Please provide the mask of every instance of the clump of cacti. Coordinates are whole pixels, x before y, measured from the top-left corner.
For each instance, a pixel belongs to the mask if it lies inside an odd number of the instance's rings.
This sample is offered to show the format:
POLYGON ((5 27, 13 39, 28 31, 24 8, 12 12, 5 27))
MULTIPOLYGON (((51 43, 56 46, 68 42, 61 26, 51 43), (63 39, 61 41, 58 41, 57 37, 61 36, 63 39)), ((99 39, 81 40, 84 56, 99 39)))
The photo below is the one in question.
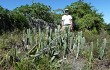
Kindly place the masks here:
MULTIPOLYGON (((75 60, 76 60, 84 55, 81 54, 83 53, 88 56, 87 59, 89 66, 88 64, 88 68, 89 70, 92 66, 92 62, 94 58, 93 55, 94 55, 93 51, 94 46, 94 42, 91 42, 90 45, 87 45, 87 43, 82 31, 74 33, 75 32, 71 32, 67 29, 63 31, 62 31, 60 26, 57 27, 59 28, 54 30, 56 31, 53 31, 47 27, 46 31, 45 32, 41 31, 40 27, 38 32, 35 28, 29 29, 28 29, 25 31, 23 31, 22 42, 23 40, 23 47, 28 50, 26 50, 21 58, 22 58, 21 62, 18 62, 17 64, 22 66, 24 64, 25 66, 24 61, 28 60, 31 62, 27 62, 29 66, 34 65, 36 69, 39 68, 40 64, 40 61, 42 61, 42 64, 46 62, 49 64, 55 63, 56 64, 52 64, 58 67, 61 67, 56 65, 57 64, 62 66, 63 68, 62 63, 64 63, 66 59, 68 59, 67 55, 70 53, 72 53, 75 58, 75 60), (46 61, 45 59, 46 57, 46 61)), ((101 48, 100 46, 99 55, 100 59, 103 59, 105 51, 107 41, 106 38, 102 40, 104 41, 103 42, 101 48)), ((1 64, 5 61, 5 59, 9 58, 6 56, 10 53, 6 53, 8 54, 3 58, 4 59, 0 61, 0 65, 1 64)), ((99 39, 97 39, 96 46, 97 47, 99 47, 99 39)), ((17 51, 16 52, 16 54, 19 54, 17 51)), ((15 64, 16 64, 16 62, 12 62, 15 64)), ((18 68, 20 67, 14 66, 18 68)), ((12 35, 11 37, 13 37, 12 35)), ((16 49, 17 49, 16 47, 15 51, 16 49)), ((19 55, 15 55, 17 56, 19 55)), ((53 67, 55 66, 51 66, 53 67)))

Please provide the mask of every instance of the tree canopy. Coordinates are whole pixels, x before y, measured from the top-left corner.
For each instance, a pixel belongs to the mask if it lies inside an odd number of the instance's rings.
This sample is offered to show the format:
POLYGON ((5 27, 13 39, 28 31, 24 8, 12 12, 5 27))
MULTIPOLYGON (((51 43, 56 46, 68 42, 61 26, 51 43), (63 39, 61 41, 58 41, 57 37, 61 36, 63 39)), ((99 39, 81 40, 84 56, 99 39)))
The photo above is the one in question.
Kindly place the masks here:
MULTIPOLYGON (((26 4, 26 5, 15 8, 13 11, 7 10, 9 9, 4 9, 4 8, 0 6, 0 29, 1 33, 3 31, 11 31, 17 28, 18 29, 28 28, 29 27, 29 23, 27 19, 26 20, 27 16, 34 17, 37 19, 42 19, 47 22, 50 23, 60 24, 61 22, 61 18, 63 11, 63 9, 51 10, 53 9, 49 6, 45 5, 41 3, 34 3, 31 5, 26 4), (56 13, 60 11, 62 13, 56 13)), ((72 3, 64 8, 68 8, 73 18, 73 23, 76 22, 77 22, 78 26, 79 26, 79 30, 85 29, 92 30, 96 29, 97 31, 101 30, 104 26, 103 14, 98 12, 93 6, 90 5, 92 4, 86 3, 82 0, 79 0, 79 1, 72 3)))
POLYGON ((104 15, 101 13, 97 13, 99 12, 95 9, 94 8, 94 7, 89 4, 82 1, 77 1, 79 2, 75 2, 70 5, 65 7, 66 8, 68 8, 70 12, 70 14, 71 14, 73 18, 73 22, 77 22, 79 26, 79 29, 84 29, 93 30, 95 27, 98 31, 99 30, 103 27, 103 23, 104 21, 102 17, 104 15))
POLYGON ((0 33, 1 33, 5 31, 5 32, 9 31, 13 31, 15 29, 20 29, 21 30, 25 27, 29 27, 27 23, 28 23, 26 19, 23 15, 24 14, 16 13, 7 9, 4 9, 4 8, 0 6, 0 33))
POLYGON ((32 17, 35 17, 37 19, 42 19, 48 22, 52 22, 53 20, 51 16, 51 7, 43 4, 41 3, 33 3, 32 5, 28 5, 27 3, 27 5, 18 7, 13 10, 14 12, 18 12, 24 14, 25 16, 28 15, 32 17))

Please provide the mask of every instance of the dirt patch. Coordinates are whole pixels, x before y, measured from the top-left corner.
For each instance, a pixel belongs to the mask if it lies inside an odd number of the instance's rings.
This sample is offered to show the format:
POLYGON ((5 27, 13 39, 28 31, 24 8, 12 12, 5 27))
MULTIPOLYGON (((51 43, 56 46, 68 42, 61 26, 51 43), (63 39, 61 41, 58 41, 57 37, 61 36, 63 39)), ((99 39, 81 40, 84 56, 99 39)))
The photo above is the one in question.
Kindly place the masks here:
POLYGON ((93 66, 94 64, 94 70, 110 70, 110 60, 103 60, 95 59, 94 62, 93 66))
POLYGON ((64 70, 82 70, 84 68, 85 64, 86 61, 82 58, 80 58, 76 59, 74 56, 74 54, 70 54, 72 53, 68 54, 65 67, 64 70))

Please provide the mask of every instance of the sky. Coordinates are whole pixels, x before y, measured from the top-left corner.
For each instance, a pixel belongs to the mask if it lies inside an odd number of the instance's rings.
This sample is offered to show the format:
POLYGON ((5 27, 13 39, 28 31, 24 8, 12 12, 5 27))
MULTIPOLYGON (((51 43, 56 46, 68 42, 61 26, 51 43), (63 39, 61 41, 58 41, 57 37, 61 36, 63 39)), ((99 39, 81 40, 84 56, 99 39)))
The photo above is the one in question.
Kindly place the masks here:
MULTIPOLYGON (((103 13, 104 16, 103 16, 105 23, 110 23, 110 9, 109 11, 110 4, 110 0, 84 0, 84 2, 91 3, 91 6, 95 6, 93 7, 97 9, 99 13, 103 13)), ((72 3, 78 1, 76 0, 34 0, 34 2, 39 2, 52 7, 53 10, 55 10, 59 8, 63 9, 64 8, 66 7, 64 6, 70 5, 72 3)), ((0 6, 1 6, 10 10, 14 10, 13 9, 22 5, 30 4, 28 5, 32 4, 32 0, 0 0, 0 6)))

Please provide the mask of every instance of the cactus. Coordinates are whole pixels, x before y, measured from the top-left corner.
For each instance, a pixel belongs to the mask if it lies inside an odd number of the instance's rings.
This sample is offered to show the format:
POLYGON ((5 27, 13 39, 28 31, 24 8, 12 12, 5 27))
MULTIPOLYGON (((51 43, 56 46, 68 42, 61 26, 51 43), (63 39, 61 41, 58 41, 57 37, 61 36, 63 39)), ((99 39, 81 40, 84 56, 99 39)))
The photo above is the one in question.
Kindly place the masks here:
POLYGON ((59 33, 61 28, 59 24, 58 26, 58 31, 59 33))
POLYGON ((78 46, 74 43, 73 46, 73 50, 78 46))
POLYGON ((92 64, 93 56, 93 42, 91 42, 91 44, 90 48, 91 46, 90 51, 89 62, 89 67, 87 68, 91 69, 92 68, 92 64))
POLYGON ((99 53, 99 57, 102 61, 104 54, 105 50, 107 41, 106 39, 107 38, 103 39, 102 47, 100 47, 99 53))
POLYGON ((76 60, 78 58, 80 47, 80 43, 78 43, 76 54, 76 60))
MULTIPOLYGON (((94 45, 92 41, 91 44, 92 45, 88 45, 86 46, 91 46, 86 48, 84 46, 86 45, 86 41, 84 36, 83 38, 82 31, 74 34, 75 33, 70 32, 67 28, 65 31, 60 31, 60 26, 58 26, 58 31, 56 28, 55 32, 52 32, 52 29, 48 30, 50 29, 47 28, 46 32, 42 32, 39 27, 39 32, 37 32, 37 34, 35 29, 33 29, 33 33, 30 29, 27 29, 27 35, 24 31, 23 34, 23 40, 26 40, 27 38, 28 42, 27 46, 33 46, 27 51, 26 52, 27 54, 26 54, 26 58, 31 59, 32 59, 34 63, 34 58, 35 59, 38 57, 43 59, 40 59, 40 60, 45 59, 45 57, 49 59, 47 60, 51 62, 48 62, 51 64, 52 62, 59 60, 59 56, 57 56, 58 59, 56 60, 56 56, 55 52, 60 51, 60 53, 64 53, 63 54, 63 55, 61 54, 60 58, 61 56, 66 57, 67 52, 68 54, 68 49, 71 49, 72 52, 70 53, 75 54, 75 60, 79 58, 81 54, 81 58, 83 53, 84 57, 86 57, 87 55, 89 70, 92 66, 93 54, 93 47, 94 45), (81 52, 83 51, 84 53, 81 52), (28 58, 27 55, 29 56, 28 58), (30 45, 29 43, 30 41, 30 45)), ((103 39, 102 47, 100 47, 99 56, 102 60, 103 58, 106 46, 107 41, 105 40, 107 39, 103 39)), ((97 38, 97 48, 99 45, 99 41, 97 38)), ((57 55, 59 54, 58 52, 57 55)), ((12 35, 11 37, 13 37, 12 35)), ((39 62, 39 58, 38 60, 39 62)), ((39 66, 39 63, 38 64, 39 66)))
POLYGON ((70 49, 72 49, 73 37, 70 37, 70 49))
POLYGON ((27 29, 27 37, 25 38, 27 38, 26 42, 27 40, 26 44, 26 48, 29 49, 30 49, 30 45, 29 47, 31 37, 30 34, 30 29, 27 29))
POLYGON ((96 44, 98 48, 99 46, 99 39, 97 39, 97 44, 96 44))
POLYGON ((67 44, 68 43, 64 42, 64 56, 63 54, 64 58, 67 52, 67 44))
POLYGON ((85 37, 82 37, 81 40, 81 46, 83 49, 83 47, 85 43, 85 37))
POLYGON ((27 29, 27 38, 30 38, 30 29, 27 29))
POLYGON ((78 38, 77 36, 78 43, 81 43, 82 34, 82 30, 81 32, 78 32, 78 38))
POLYGON ((90 64, 93 58, 93 42, 91 42, 91 44, 90 48, 91 46, 90 51, 90 56, 89 58, 90 64))

